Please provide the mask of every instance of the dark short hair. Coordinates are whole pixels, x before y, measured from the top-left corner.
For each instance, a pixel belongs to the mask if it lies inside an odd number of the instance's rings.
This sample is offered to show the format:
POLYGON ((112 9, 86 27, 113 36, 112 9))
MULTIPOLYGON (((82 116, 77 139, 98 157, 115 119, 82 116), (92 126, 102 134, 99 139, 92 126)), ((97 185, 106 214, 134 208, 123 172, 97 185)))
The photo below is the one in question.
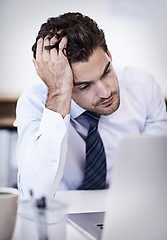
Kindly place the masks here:
POLYGON ((37 42, 40 37, 44 39, 47 35, 51 39, 54 35, 59 41, 54 45, 46 47, 44 48, 48 49, 56 48, 58 49, 60 40, 61 41, 62 37, 67 36, 68 41, 66 51, 62 51, 67 57, 70 63, 82 61, 88 61, 88 58, 92 55, 94 48, 101 47, 107 53, 107 47, 105 38, 103 30, 99 28, 96 22, 92 19, 77 12, 75 13, 71 12, 63 14, 57 17, 52 17, 48 19, 46 23, 42 24, 35 43, 32 47, 33 54, 36 59, 36 52, 37 42))

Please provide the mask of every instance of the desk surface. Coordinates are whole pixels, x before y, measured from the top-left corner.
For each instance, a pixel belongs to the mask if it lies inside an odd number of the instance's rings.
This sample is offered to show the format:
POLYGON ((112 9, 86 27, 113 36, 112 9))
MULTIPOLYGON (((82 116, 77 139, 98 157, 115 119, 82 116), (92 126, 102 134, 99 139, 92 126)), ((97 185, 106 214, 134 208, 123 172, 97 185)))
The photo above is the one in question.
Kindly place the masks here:
POLYGON ((68 206, 68 210, 67 208, 68 213, 91 212, 98 212, 96 211, 102 212, 106 210, 106 199, 108 194, 108 190, 102 190, 84 191, 80 190, 78 191, 58 191, 56 195, 56 199, 67 204, 68 206))
MULTIPOLYGON (((79 190, 81 191, 58 191, 56 195, 56 199, 66 204, 67 204, 67 214, 70 213, 95 212, 102 212, 106 210, 106 201, 108 194, 108 190, 101 190, 87 191, 83 191, 79 190)), ((70 239, 77 240, 86 240, 86 237, 84 236, 72 226, 68 223, 66 225, 66 240, 72 240, 70 239)), ((19 231, 17 224, 16 225, 14 235, 12 239, 13 240, 18 240, 17 237, 17 231, 19 231)))
MULTIPOLYGON (((57 192, 56 197, 56 199, 67 204, 68 205, 67 212, 67 213, 71 213, 90 212, 101 212, 106 211, 106 202, 108 194, 108 190, 101 190, 87 191, 83 191, 79 190, 81 191, 61 191, 57 192)), ((70 239, 77 240, 84 240, 88 239, 84 236, 72 226, 68 223, 66 227, 67 232, 66 236, 66 240, 72 240, 70 239)))

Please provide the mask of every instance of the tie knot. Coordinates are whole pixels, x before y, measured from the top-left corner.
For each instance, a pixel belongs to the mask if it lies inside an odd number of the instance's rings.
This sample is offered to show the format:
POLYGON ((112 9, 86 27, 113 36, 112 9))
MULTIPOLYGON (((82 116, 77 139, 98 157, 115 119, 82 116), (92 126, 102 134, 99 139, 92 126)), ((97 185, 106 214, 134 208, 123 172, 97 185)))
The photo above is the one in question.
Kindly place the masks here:
POLYGON ((85 111, 83 114, 83 115, 88 121, 91 125, 93 125, 97 126, 101 115, 100 114, 88 111, 85 111))

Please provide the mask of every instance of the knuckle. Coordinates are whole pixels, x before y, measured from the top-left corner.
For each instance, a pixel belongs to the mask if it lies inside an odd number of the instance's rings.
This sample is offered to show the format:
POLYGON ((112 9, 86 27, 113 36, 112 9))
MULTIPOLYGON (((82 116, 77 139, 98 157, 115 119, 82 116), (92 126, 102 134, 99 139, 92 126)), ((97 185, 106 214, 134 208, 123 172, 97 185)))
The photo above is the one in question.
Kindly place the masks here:
POLYGON ((57 41, 58 40, 54 37, 52 37, 50 41, 50 42, 53 46, 57 41))
POLYGON ((39 66, 40 65, 40 61, 37 57, 36 61, 36 65, 39 66))
POLYGON ((48 62, 48 58, 44 57, 43 59, 43 63, 44 65, 48 64, 49 60, 48 62))

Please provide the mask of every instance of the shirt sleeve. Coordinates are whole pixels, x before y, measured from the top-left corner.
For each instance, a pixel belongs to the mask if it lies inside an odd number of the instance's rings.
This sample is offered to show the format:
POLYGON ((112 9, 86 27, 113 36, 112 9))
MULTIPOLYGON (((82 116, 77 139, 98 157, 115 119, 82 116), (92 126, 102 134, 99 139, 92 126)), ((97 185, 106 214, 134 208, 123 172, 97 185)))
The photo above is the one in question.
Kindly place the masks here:
POLYGON ((149 79, 146 83, 144 91, 145 91, 145 97, 147 109, 147 115, 144 129, 143 134, 151 134, 155 135, 159 134, 159 135, 163 134, 167 134, 167 117, 166 106, 165 102, 164 97, 161 90, 159 86, 156 82, 152 76, 151 75, 151 79, 149 79))
POLYGON ((55 194, 59 183, 62 177, 66 160, 67 147, 68 137, 68 132, 70 119, 70 115, 68 115, 63 119, 60 114, 45 108, 44 102, 43 104, 38 97, 33 98, 21 97, 18 102, 17 107, 17 117, 14 125, 17 126, 18 132, 18 145, 17 149, 18 171, 18 185, 21 195, 25 198, 30 198, 29 194, 30 188, 33 192, 35 197, 39 197, 43 195, 53 197, 55 194))

